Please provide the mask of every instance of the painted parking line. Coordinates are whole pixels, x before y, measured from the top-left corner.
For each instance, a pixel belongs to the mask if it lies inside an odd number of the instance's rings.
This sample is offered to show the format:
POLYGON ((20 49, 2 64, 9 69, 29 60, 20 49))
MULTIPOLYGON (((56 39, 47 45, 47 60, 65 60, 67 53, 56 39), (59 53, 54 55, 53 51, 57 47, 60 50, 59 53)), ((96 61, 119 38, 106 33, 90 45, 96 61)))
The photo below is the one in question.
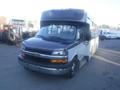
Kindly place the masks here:
POLYGON ((115 54, 120 55, 120 51, 117 51, 108 49, 98 48, 98 50, 101 50, 106 52, 110 52, 115 54))
POLYGON ((100 56, 96 55, 94 55, 94 59, 95 58, 98 60, 100 60, 113 65, 120 66, 120 63, 115 63, 117 62, 112 61, 100 56))
POLYGON ((106 55, 109 54, 111 56, 115 57, 120 58, 120 54, 116 53, 118 54, 114 53, 117 51, 111 52, 110 51, 103 49, 98 49, 97 53, 98 52, 97 54, 99 55, 100 54, 106 55))

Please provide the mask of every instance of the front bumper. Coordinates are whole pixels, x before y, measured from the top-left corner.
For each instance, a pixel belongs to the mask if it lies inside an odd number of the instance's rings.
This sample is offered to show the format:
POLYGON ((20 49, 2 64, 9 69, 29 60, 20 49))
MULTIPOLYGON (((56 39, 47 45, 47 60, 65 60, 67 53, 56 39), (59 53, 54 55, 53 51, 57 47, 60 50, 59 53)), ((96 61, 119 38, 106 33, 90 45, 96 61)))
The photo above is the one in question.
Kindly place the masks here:
POLYGON ((58 67, 60 66, 56 67, 56 64, 54 68, 54 64, 52 67, 43 65, 37 64, 26 62, 25 58, 24 60, 20 55, 18 58, 19 59, 19 63, 23 66, 32 70, 43 73, 47 74, 58 75, 63 75, 69 72, 70 68, 71 68, 71 64, 68 64, 63 67, 58 67))

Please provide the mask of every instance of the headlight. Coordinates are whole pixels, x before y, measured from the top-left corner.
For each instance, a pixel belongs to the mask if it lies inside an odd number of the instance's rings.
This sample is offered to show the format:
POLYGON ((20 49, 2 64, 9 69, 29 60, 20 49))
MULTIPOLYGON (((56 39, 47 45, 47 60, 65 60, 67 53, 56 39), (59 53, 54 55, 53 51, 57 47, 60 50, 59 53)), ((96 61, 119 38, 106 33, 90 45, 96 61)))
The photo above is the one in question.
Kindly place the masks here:
POLYGON ((56 50, 55 52, 54 50, 52 54, 55 55, 66 55, 66 54, 65 50, 56 50))
POLYGON ((25 50, 25 45, 23 43, 21 46, 21 50, 25 50))

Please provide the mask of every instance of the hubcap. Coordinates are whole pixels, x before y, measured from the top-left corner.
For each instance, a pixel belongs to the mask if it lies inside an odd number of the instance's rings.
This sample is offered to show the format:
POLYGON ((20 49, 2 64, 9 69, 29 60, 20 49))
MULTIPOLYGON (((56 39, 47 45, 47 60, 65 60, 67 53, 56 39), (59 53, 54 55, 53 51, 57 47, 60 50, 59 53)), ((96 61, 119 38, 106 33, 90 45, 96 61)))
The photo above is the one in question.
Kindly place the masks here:
POLYGON ((72 74, 76 73, 75 72, 75 63, 73 63, 72 68, 72 74))

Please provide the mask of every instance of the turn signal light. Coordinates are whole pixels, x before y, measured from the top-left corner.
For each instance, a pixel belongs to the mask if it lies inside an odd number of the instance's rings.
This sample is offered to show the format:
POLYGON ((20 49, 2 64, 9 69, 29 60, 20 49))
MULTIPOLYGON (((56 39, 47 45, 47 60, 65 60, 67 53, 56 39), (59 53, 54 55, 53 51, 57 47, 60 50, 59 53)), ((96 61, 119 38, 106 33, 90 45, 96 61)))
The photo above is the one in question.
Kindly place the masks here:
POLYGON ((65 63, 63 64, 67 63, 67 60, 50 60, 50 62, 55 63, 65 63))

